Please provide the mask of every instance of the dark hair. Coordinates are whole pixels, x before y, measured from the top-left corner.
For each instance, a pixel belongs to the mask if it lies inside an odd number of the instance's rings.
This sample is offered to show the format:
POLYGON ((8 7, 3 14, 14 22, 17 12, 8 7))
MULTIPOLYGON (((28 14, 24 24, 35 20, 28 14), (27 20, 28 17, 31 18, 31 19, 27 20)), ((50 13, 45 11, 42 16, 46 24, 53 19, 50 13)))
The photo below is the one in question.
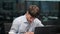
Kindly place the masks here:
POLYGON ((30 5, 30 7, 28 9, 28 13, 33 17, 37 17, 39 14, 39 8, 35 5, 30 5), (38 11, 33 11, 36 9, 38 11))

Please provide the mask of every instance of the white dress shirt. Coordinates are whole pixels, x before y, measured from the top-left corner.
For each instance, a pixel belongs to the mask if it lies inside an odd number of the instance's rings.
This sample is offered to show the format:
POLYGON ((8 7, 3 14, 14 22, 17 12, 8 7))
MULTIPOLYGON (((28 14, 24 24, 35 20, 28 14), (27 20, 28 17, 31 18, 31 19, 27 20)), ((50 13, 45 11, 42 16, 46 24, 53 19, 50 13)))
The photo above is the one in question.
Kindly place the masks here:
POLYGON ((38 18, 35 18, 33 22, 30 24, 28 22, 26 18, 26 15, 22 15, 24 16, 21 16, 17 18, 14 20, 11 28, 9 32, 9 34, 11 34, 11 32, 15 34, 23 34, 25 32, 34 32, 35 27, 36 27, 40 26, 38 27, 44 26, 38 18))

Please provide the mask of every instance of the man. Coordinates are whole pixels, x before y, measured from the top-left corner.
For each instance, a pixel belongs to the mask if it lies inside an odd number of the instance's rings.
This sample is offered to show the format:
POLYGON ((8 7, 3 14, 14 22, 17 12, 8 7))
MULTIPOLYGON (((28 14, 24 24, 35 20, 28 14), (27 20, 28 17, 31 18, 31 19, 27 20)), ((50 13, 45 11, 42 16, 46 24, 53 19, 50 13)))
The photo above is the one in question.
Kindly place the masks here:
POLYGON ((39 8, 35 5, 30 5, 25 15, 19 17, 14 20, 10 31, 9 34, 13 34, 11 33, 16 34, 34 34, 34 31, 35 27, 41 26, 39 27, 44 26, 38 18, 36 18, 39 13, 39 8))

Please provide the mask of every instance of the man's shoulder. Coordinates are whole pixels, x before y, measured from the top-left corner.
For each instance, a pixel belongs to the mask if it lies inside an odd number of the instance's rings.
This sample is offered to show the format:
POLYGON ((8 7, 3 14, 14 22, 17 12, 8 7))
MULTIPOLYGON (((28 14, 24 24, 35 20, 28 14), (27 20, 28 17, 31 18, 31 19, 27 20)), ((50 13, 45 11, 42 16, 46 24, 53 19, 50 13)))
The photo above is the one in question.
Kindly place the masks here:
POLYGON ((14 20, 19 21, 21 21, 24 17, 24 15, 20 16, 14 19, 14 20))

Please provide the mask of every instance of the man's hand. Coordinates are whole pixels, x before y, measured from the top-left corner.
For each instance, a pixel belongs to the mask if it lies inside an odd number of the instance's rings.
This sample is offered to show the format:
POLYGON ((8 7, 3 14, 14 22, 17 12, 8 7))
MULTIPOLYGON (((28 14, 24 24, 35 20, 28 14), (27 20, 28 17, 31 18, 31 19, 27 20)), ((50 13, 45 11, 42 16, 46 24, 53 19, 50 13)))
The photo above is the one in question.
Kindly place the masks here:
POLYGON ((25 32, 27 33, 23 33, 26 34, 34 34, 34 32, 25 32))

